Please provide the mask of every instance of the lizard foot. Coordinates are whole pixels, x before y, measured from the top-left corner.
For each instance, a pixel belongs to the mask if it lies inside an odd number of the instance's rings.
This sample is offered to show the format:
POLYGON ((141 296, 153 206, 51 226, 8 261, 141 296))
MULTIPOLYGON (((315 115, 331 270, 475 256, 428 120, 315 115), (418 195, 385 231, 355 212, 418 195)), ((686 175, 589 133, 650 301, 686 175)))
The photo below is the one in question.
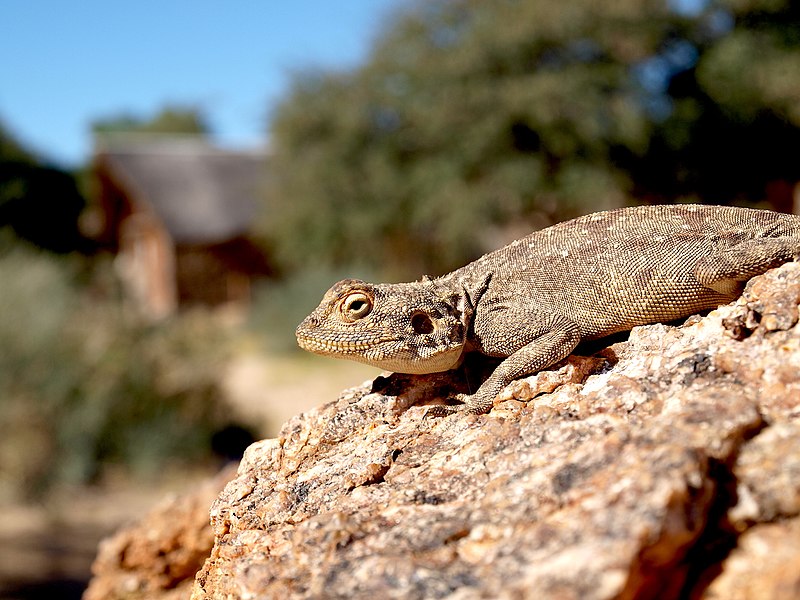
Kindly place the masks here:
POLYGON ((457 394, 452 398, 461 404, 449 405, 437 405, 429 407, 424 416, 425 418, 434 417, 443 417, 459 413, 481 414, 486 412, 491 408, 491 404, 485 407, 483 403, 477 403, 473 402, 474 396, 463 394, 457 394))
POLYGON ((426 419, 434 417, 445 417, 463 411, 464 407, 463 405, 435 405, 428 408, 423 417, 426 419))

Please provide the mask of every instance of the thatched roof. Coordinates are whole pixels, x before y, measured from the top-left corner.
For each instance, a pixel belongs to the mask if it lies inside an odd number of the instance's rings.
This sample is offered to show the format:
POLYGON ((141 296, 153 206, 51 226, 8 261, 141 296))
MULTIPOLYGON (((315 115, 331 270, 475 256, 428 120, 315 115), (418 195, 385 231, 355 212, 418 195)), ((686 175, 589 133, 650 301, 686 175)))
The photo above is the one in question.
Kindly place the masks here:
POLYGON ((259 192, 266 170, 266 157, 263 151, 236 152, 215 148, 202 137, 117 136, 101 140, 101 148, 97 155, 99 164, 136 203, 150 207, 163 222, 176 243, 205 244, 227 240, 243 233, 249 228, 256 213, 259 192))

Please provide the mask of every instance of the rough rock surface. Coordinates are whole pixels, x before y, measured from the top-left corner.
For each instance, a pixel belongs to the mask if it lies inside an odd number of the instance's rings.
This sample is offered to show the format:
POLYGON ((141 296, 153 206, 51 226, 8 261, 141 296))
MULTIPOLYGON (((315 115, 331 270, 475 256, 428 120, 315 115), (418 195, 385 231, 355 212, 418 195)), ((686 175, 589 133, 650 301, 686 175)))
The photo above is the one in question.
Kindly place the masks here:
POLYGON ((338 400, 288 420, 278 438, 253 444, 210 512, 216 542, 193 585, 192 599, 275 598, 538 598, 800 598, 800 327, 796 326, 800 288, 800 264, 788 264, 752 281, 742 300, 679 326, 657 325, 636 328, 626 340, 601 349, 592 358, 573 357, 558 367, 510 385, 489 414, 424 419, 426 405, 468 388, 461 372, 423 376, 393 375, 345 392, 338 400))
POLYGON ((197 579, 192 598, 594 598, 674 598, 707 593, 709 597, 729 597, 733 588, 748 598, 746 588, 732 583, 750 576, 761 598, 798 593, 797 521, 800 508, 800 331, 795 325, 800 294, 800 264, 790 264, 752 281, 743 300, 683 326, 656 325, 634 329, 627 342, 614 344, 591 359, 573 358, 561 368, 513 384, 488 415, 424 419, 425 405, 412 403, 445 393, 453 374, 390 377, 349 391, 335 402, 289 420, 278 439, 262 441, 249 449, 234 479, 211 508, 215 547, 197 579), (776 555, 763 549, 774 543, 776 555))
POLYGON ((195 574, 209 554, 213 543, 213 536, 208 519, 208 507, 223 487, 235 474, 234 468, 228 467, 191 494, 168 498, 141 521, 123 528, 111 537, 102 542, 92 568, 93 578, 83 596, 84 600, 147 599, 175 600, 188 598, 195 574))

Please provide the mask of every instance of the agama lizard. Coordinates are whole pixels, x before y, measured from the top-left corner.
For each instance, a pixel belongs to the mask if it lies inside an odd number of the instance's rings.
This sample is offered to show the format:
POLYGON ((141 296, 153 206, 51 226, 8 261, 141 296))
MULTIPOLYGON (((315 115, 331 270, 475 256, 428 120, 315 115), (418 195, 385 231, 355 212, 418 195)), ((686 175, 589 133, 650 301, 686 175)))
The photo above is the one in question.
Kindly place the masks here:
POLYGON ((319 306, 296 328, 298 345, 314 353, 353 360, 401 373, 433 373, 456 367, 466 351, 504 359, 473 395, 458 395, 464 405, 431 407, 427 413, 439 417, 462 409, 478 414, 489 411, 495 397, 510 381, 541 370, 567 357, 581 340, 598 338, 642 324, 678 319, 729 302, 739 295, 747 279, 800 256, 800 216, 744 208, 692 205, 623 208, 587 215, 537 231, 442 277, 409 283, 372 284, 350 278, 338 282, 326 293, 319 306))

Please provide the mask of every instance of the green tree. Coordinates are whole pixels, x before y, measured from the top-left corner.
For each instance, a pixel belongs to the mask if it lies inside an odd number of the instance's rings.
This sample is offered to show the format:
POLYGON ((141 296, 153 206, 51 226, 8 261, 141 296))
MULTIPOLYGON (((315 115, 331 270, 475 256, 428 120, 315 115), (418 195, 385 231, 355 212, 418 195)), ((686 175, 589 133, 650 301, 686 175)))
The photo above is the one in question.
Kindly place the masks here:
POLYGON ((206 118, 198 108, 189 106, 167 105, 154 115, 148 118, 127 113, 97 120, 92 123, 92 129, 95 134, 124 133, 138 132, 143 133, 178 134, 208 134, 210 130, 206 118))
POLYGON ((16 162, 32 164, 35 162, 33 155, 23 148, 21 144, 14 138, 2 121, 0 121, 0 163, 11 162, 16 162))
POLYGON ((40 164, 38 159, 19 144, 0 123, 0 231, 7 227, 13 230, 17 235, 43 248, 57 252, 88 251, 89 244, 79 231, 78 218, 85 205, 84 199, 78 191, 74 176, 60 169, 40 164))
POLYGON ((370 247, 369 258, 400 272, 402 263, 443 272, 497 242, 481 238, 480 232, 524 220, 524 230, 583 212, 622 205, 631 186, 627 174, 610 164, 611 149, 621 146, 644 152, 651 128, 627 66, 658 51, 658 22, 669 16, 661 2, 628 2, 609 8, 584 0, 518 3, 440 0, 423 4, 393 24, 364 67, 354 73, 308 76, 298 80, 290 98, 278 109, 274 125, 276 197, 292 197, 286 218, 302 231, 303 248, 292 249, 292 256, 327 255, 334 262, 365 254, 359 250, 370 247))
POLYGON ((792 150, 800 141, 800 6, 788 0, 697 0, 661 53, 640 65, 647 74, 649 99, 655 103, 653 118, 655 129, 645 156, 632 161, 621 160, 636 183, 638 197, 653 201, 670 201, 676 199, 695 199, 711 202, 761 202, 770 207, 786 211, 791 211, 795 186, 800 177, 800 170, 792 150))
POLYGON ((514 2, 510 0, 428 0, 391 22, 365 65, 351 72, 299 74, 287 99, 276 110, 271 133, 274 151, 271 223, 279 250, 289 266, 321 261, 337 265, 355 260, 406 277, 423 269, 441 273, 503 240, 492 234, 513 227, 524 230, 589 211, 621 205, 635 199, 660 202, 688 199, 722 202, 762 199, 770 181, 798 179, 790 154, 762 146, 776 131, 781 141, 793 141, 797 135, 798 35, 798 9, 781 0, 627 0, 610 4, 581 0, 514 2))

